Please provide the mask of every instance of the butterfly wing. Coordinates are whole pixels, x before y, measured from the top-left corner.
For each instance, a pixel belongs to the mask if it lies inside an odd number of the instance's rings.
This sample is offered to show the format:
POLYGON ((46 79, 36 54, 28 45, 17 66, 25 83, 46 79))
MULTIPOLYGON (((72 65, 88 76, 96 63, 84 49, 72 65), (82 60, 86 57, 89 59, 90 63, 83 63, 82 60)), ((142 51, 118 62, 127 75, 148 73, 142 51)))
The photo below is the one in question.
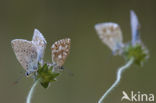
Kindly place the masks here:
POLYGON ((62 67, 69 53, 71 41, 69 38, 65 38, 67 39, 62 39, 58 41, 57 41, 53 44, 51 48, 52 50, 52 60, 57 66, 62 67))
POLYGON ((122 42, 123 37, 122 39, 122 33, 120 28, 118 24, 109 22, 108 23, 104 23, 96 24, 95 27, 96 30, 98 35, 99 35, 99 37, 102 41, 103 42, 113 51, 114 51, 119 48, 119 47, 123 45, 122 42))
POLYGON ((132 38, 132 44, 135 44, 136 42, 140 42, 140 37, 139 33, 140 25, 137 17, 134 11, 131 10, 130 13, 131 24, 132 38))
POLYGON ((31 73, 37 70, 38 68, 38 54, 36 46, 30 41, 25 40, 21 39, 15 39, 11 41, 11 44, 17 59, 22 66, 27 72, 31 73))
POLYGON ((34 31, 33 39, 32 37, 32 42, 36 45, 39 55, 39 61, 43 59, 46 46, 47 43, 44 37, 40 31, 36 29, 34 31))

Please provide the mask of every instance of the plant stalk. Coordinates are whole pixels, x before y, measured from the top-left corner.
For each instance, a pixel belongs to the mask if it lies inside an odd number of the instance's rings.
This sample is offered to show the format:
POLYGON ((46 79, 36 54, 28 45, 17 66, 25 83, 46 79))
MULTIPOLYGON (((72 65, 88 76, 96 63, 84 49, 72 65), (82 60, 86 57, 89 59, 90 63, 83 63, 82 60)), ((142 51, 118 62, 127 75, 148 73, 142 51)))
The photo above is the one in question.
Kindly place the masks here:
POLYGON ((120 83, 121 78, 123 71, 124 71, 130 67, 134 60, 134 58, 131 58, 125 65, 119 68, 117 72, 117 76, 116 80, 112 85, 103 95, 99 100, 98 103, 102 103, 103 101, 110 92, 120 83))
POLYGON ((31 103, 31 98, 32 100, 33 93, 37 84, 38 84, 39 80, 36 80, 32 86, 28 94, 26 101, 26 103, 31 103))

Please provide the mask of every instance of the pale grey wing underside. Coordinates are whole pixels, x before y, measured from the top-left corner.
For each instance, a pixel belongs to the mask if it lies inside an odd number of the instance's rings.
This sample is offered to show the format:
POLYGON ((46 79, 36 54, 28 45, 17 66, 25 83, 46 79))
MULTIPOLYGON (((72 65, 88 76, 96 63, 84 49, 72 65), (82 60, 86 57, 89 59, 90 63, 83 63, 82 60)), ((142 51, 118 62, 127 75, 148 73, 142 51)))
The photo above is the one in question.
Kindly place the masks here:
POLYGON ((43 59, 46 46, 47 43, 44 37, 40 31, 36 29, 34 30, 34 34, 32 40, 32 41, 35 45, 37 48, 37 49, 39 56, 39 61, 43 59))
POLYGON ((103 42, 113 51, 115 51, 121 47, 123 46, 122 39, 123 39, 122 36, 122 32, 119 25, 115 23, 111 22, 107 22, 105 23, 100 23, 95 25, 95 30, 96 28, 97 33, 99 36, 99 37, 102 41, 103 42))
POLYGON ((132 44, 135 44, 136 42, 140 42, 140 37, 139 32, 140 26, 137 15, 136 15, 134 11, 131 10, 130 13, 131 24, 132 38, 132 44))
POLYGON ((17 59, 22 66, 27 72, 31 73, 37 70, 38 68, 38 54, 36 46, 30 41, 25 40, 21 39, 15 39, 11 41, 11 44, 17 59))

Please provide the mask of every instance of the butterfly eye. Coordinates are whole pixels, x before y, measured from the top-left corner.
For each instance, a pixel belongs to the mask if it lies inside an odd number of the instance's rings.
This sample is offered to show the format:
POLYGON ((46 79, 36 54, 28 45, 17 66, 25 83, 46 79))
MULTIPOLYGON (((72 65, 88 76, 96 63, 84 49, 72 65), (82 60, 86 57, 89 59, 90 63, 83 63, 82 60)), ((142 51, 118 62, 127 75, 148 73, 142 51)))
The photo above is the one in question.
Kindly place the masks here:
POLYGON ((30 72, 27 71, 25 74, 26 77, 29 77, 30 73, 30 72))
POLYGON ((62 66, 61 65, 60 69, 64 70, 64 67, 62 66))

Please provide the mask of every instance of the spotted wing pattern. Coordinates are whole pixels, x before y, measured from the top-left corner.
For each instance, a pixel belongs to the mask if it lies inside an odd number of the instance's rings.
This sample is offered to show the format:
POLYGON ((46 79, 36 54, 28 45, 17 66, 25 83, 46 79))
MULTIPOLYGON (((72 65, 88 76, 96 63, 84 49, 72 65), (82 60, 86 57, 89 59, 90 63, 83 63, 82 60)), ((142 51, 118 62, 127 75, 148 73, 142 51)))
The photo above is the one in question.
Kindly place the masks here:
POLYGON ((36 46, 30 41, 25 40, 21 39, 15 39, 11 41, 11 44, 17 59, 22 66, 26 71, 30 73, 36 71, 38 68, 38 54, 36 46))
POLYGON ((118 49, 118 47, 122 45, 122 38, 123 40, 122 35, 122 33, 120 28, 118 24, 109 22, 108 23, 104 23, 96 24, 95 27, 96 30, 98 35, 99 35, 99 37, 112 51, 116 51, 114 50, 118 49))
POLYGON ((62 67, 69 53, 71 41, 69 38, 65 38, 67 39, 62 39, 58 41, 57 41, 53 44, 51 48, 52 50, 52 58, 53 64, 54 62, 57 66, 62 67))

